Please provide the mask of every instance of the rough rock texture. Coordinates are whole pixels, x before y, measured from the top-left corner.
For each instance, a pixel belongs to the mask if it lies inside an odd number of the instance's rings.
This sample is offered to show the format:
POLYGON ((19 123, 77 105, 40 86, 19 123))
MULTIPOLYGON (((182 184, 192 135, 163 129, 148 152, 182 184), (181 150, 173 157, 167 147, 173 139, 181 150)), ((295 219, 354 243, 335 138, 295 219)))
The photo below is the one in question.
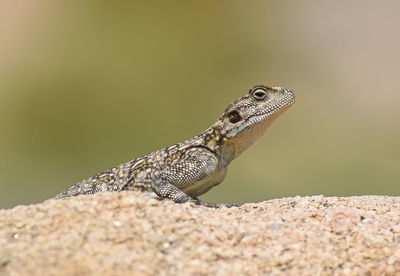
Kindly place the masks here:
POLYGON ((50 200, 40 204, 16 207, 8 210, 0 210, 0 275, 241 275, 400 275, 400 197, 368 196, 344 198, 329 198, 321 196, 278 199, 255 204, 246 204, 239 208, 212 209, 188 204, 179 205, 168 201, 161 201, 137 192, 101 193, 91 196, 83 196, 60 201, 50 200))

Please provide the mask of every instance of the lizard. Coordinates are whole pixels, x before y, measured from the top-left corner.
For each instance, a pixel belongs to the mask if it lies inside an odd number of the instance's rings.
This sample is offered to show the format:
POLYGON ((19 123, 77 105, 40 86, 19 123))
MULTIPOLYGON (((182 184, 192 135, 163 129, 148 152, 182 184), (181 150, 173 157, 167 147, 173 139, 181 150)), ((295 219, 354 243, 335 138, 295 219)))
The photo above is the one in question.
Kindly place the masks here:
POLYGON ((270 87, 262 85, 258 85, 251 88, 248 93, 227 106, 223 113, 213 125, 195 137, 132 160, 83 180, 77 183, 65 191, 57 195, 54 199, 60 199, 75 196, 93 194, 97 192, 116 192, 126 190, 137 190, 147 192, 153 192, 161 199, 167 198, 177 203, 192 202, 196 204, 217 208, 239 206, 231 203, 210 203, 202 201, 198 197, 223 181, 227 171, 227 166, 237 157, 261 137, 272 122, 295 102, 295 96, 292 91, 282 87, 270 87))

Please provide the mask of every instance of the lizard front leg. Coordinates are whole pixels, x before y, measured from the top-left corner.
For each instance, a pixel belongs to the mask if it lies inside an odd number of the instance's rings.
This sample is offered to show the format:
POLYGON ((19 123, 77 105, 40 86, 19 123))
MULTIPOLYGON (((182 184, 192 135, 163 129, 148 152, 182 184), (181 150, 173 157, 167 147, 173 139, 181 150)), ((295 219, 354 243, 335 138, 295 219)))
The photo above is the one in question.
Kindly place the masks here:
POLYGON ((164 180, 158 179, 152 184, 152 188, 155 193, 161 198, 167 198, 172 200, 177 203, 181 203, 190 202, 198 203, 198 200, 191 197, 182 191, 180 189, 164 180))
POLYGON ((184 152, 176 163, 168 167, 162 171, 159 178, 152 183, 152 189, 160 198, 168 198, 177 203, 193 202, 197 204, 215 208, 224 207, 238 206, 234 204, 214 203, 209 203, 202 201, 196 197, 191 196, 184 191, 189 191, 196 196, 203 193, 223 180, 215 177, 217 169, 220 169, 219 164, 219 158, 212 152, 203 148, 196 148, 191 148, 184 152))
POLYGON ((156 182, 152 187, 154 192, 161 198, 167 198, 172 200, 177 203, 181 203, 192 202, 196 204, 201 205, 208 207, 214 208, 229 207, 227 208, 234 207, 238 207, 239 205, 238 204, 228 203, 211 203, 203 201, 197 198, 193 198, 188 195, 175 186, 167 182, 156 182))

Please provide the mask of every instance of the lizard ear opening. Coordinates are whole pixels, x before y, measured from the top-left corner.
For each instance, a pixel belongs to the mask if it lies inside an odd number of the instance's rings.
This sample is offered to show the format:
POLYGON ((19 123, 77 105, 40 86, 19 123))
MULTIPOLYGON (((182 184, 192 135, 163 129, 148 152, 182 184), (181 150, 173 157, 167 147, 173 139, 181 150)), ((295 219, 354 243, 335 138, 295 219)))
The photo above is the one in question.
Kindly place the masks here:
POLYGON ((228 115, 229 121, 232 123, 236 123, 242 120, 242 118, 238 111, 234 110, 235 111, 231 111, 228 115))

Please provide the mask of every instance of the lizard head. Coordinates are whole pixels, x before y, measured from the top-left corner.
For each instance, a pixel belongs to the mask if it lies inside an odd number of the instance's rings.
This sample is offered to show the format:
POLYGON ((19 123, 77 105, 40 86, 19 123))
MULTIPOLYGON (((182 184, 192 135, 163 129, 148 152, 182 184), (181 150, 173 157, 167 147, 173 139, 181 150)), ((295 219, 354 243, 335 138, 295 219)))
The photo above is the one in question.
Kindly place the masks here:
POLYGON ((222 115, 214 126, 219 128, 221 134, 224 138, 221 146, 222 152, 229 156, 228 159, 234 159, 263 135, 267 127, 282 113, 295 102, 295 97, 293 92, 287 89, 280 87, 270 87, 259 85, 253 87, 248 94, 238 99, 227 107, 222 115))

